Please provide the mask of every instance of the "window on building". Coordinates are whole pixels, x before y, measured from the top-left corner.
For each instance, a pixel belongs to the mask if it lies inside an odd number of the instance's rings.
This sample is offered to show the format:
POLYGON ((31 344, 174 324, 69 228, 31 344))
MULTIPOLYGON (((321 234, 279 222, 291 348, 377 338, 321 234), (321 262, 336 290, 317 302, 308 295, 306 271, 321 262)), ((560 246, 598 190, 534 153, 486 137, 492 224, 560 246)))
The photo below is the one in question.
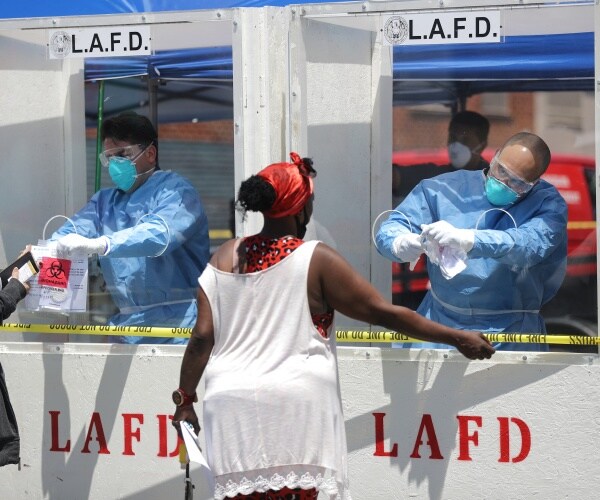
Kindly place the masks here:
POLYGON ((548 94, 547 107, 547 118, 549 127, 565 127, 575 131, 581 131, 582 127, 582 113, 581 94, 576 92, 554 92, 548 94))
POLYGON ((508 93, 485 93, 480 96, 481 108, 481 112, 484 116, 491 117, 509 117, 511 113, 508 93))

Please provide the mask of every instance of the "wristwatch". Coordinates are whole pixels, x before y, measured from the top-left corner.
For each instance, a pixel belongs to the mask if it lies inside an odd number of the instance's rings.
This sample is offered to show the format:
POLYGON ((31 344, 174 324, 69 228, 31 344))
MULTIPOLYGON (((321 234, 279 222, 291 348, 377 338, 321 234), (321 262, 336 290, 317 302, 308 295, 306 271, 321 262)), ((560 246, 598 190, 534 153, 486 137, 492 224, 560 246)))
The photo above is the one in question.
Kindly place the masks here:
POLYGON ((183 389, 179 388, 172 392, 172 399, 176 406, 188 406, 198 401, 197 394, 188 395, 183 389))

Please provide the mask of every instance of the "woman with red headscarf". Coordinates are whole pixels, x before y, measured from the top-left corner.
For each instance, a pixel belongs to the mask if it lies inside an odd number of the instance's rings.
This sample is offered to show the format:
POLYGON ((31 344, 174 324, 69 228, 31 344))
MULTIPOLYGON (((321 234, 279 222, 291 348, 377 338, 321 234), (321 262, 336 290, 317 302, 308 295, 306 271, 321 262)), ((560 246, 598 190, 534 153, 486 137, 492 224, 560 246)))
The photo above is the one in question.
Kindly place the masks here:
POLYGON ((242 183, 238 195, 238 203, 242 210, 262 212, 265 224, 258 234, 228 241, 219 248, 199 280, 198 318, 182 362, 179 388, 173 396, 177 406, 172 424, 178 427, 179 421, 188 421, 199 431, 199 422, 193 406, 197 384, 204 373, 206 385, 203 410, 208 461, 215 478, 215 498, 270 500, 350 499, 346 468, 346 443, 332 328, 334 310, 356 319, 406 333, 420 339, 445 343, 454 346, 469 359, 489 358, 495 350, 481 333, 456 330, 430 321, 406 308, 390 304, 333 249, 319 241, 302 241, 312 210, 314 169, 311 161, 292 153, 290 162, 270 165, 242 183))

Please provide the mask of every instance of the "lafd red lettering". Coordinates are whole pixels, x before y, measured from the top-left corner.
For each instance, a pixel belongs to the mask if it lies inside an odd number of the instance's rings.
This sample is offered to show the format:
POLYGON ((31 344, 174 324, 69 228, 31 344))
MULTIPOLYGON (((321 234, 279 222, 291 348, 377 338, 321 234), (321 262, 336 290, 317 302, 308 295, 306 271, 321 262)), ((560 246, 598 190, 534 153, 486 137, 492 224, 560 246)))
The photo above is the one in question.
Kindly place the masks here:
POLYGON ((511 462, 515 463, 523 461, 529 454, 531 447, 531 436, 530 429, 524 421, 515 417, 497 417, 500 425, 500 456, 498 462, 511 462), (510 438, 509 421, 517 425, 521 435, 521 449, 517 456, 511 459, 510 456, 510 438))
POLYGON ((384 446, 385 435, 384 432, 384 418, 387 413, 372 413, 375 418, 375 449, 374 456, 385 456, 398 457, 398 444, 394 443, 390 451, 385 451, 384 446))
POLYGON ((98 454, 110 454, 110 451, 108 449, 104 431, 101 418, 99 412, 94 412, 91 417, 90 424, 86 437, 83 449, 82 448, 81 453, 90 453, 89 446, 90 442, 92 439, 92 432, 95 428, 96 432, 96 439, 99 444, 99 449, 98 454))
POLYGON ((430 414, 424 414, 422 418, 415 444, 412 452, 410 456, 412 458, 421 458, 419 451, 420 446, 424 443, 423 438, 423 434, 426 430, 428 438, 427 443, 431 449, 430 459, 444 459, 440 451, 439 445, 435 431, 432 418, 430 414))
POLYGON ((136 455, 133 451, 132 443, 133 437, 139 442, 141 438, 141 431, 139 426, 135 431, 132 428, 132 420, 137 419, 141 425, 144 421, 144 414, 122 414, 124 421, 124 448, 123 455, 136 455))
POLYGON ((70 439, 67 439, 66 443, 62 448, 59 444, 59 428, 58 421, 61 411, 49 411, 50 416, 51 420, 51 446, 50 451, 57 452, 69 452, 71 448, 71 443, 70 439))
POLYGON ((168 453, 168 429, 172 429, 174 433, 175 432, 174 428, 170 425, 170 421, 174 419, 172 415, 157 415, 159 426, 159 450, 156 456, 163 457, 174 457, 178 455, 179 451, 180 443, 183 443, 182 439, 177 436, 177 442, 175 448, 172 452, 168 453))
POLYGON ((458 430, 459 436, 459 453, 458 460, 468 461, 472 461, 469 451, 469 442, 472 442, 476 447, 478 444, 478 438, 479 434, 476 430, 471 434, 469 434, 469 422, 475 422, 480 429, 482 425, 482 416, 467 416, 457 415, 459 426, 458 430))

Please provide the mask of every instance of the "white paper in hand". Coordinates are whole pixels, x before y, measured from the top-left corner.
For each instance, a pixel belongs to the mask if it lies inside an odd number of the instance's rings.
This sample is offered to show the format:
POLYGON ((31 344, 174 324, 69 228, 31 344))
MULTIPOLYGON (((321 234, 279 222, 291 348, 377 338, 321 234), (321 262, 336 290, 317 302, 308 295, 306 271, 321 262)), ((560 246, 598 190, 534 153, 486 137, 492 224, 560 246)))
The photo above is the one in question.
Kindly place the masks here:
POLYGON ((192 462, 199 463, 210 474, 210 468, 203 454, 198 442, 198 438, 194 431, 193 426, 188 422, 185 421, 180 423, 181 430, 189 460, 192 462))
POLYGON ((427 256, 430 260, 432 264, 439 266, 443 277, 448 280, 452 278, 467 268, 466 262, 468 258, 466 253, 463 249, 447 246, 441 246, 432 238, 425 237, 423 240, 423 247, 427 256))

